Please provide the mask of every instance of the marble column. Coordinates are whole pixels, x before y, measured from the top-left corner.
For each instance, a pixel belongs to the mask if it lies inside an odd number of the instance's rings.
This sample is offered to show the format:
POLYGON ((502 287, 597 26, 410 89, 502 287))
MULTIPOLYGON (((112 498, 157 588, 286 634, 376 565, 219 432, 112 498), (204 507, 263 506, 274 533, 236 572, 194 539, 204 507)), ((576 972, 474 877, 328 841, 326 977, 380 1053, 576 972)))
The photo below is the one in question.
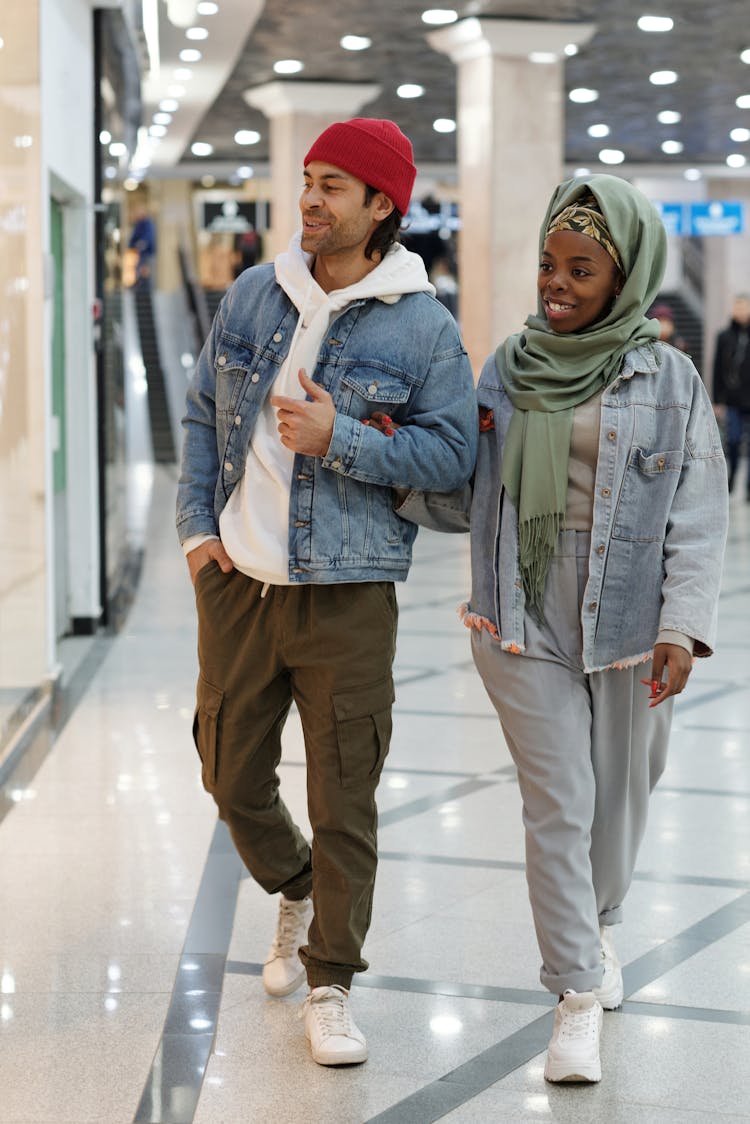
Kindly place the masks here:
POLYGON ((378 96, 381 87, 373 84, 296 81, 276 81, 246 90, 242 96, 248 104, 262 111, 270 121, 270 151, 272 196, 270 244, 266 252, 269 258, 286 248, 292 235, 299 227, 299 198, 302 186, 303 158, 318 135, 332 123, 360 115, 360 110, 378 96))
POLYGON ((526 316, 536 309, 536 281, 539 229, 552 189, 563 177, 564 145, 564 49, 567 44, 583 45, 593 35, 594 25, 506 19, 469 18, 427 35, 432 48, 449 55, 457 67, 457 136, 462 229, 459 242, 460 319, 465 342, 477 376, 485 359, 505 336, 522 328, 526 316), (536 61, 532 55, 542 55, 549 61, 536 61))

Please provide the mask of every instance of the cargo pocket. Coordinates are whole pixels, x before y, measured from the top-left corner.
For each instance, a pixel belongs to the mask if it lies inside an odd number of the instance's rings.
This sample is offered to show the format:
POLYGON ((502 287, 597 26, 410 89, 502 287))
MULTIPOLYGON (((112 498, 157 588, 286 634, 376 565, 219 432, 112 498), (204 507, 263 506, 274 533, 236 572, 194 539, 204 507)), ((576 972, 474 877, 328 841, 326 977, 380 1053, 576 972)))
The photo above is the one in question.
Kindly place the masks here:
POLYGON ((341 786, 346 788, 365 783, 377 782, 389 749, 392 726, 391 710, 395 697, 392 678, 388 678, 379 682, 350 689, 333 694, 333 704, 336 720, 341 786))
POLYGON ((224 693, 199 676, 197 688, 197 702, 193 725, 193 738, 202 763, 202 783, 207 792, 212 792, 216 783, 218 749, 217 751, 218 729, 224 693))

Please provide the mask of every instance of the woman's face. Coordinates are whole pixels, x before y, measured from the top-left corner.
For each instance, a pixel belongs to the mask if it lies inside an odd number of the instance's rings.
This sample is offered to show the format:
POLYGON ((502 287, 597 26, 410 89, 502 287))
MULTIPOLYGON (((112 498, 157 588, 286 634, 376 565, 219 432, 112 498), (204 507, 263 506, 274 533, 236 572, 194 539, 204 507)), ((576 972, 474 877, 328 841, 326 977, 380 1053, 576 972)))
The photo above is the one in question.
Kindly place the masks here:
POLYGON ((548 235, 545 241, 538 274, 538 287, 550 327, 557 333, 564 334, 581 331, 601 319, 609 310, 622 285, 622 277, 612 258, 598 242, 578 232, 560 230, 548 235))

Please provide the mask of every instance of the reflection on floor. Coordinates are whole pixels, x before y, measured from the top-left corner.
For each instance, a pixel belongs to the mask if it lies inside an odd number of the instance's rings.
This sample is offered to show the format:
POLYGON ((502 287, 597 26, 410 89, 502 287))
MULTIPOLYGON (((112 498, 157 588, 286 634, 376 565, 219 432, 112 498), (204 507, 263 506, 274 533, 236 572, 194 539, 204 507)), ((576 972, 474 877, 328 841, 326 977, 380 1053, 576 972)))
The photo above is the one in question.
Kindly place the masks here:
MULTIPOLYGON (((734 495, 717 656, 699 663, 677 710, 669 767, 653 801, 650 825, 617 943, 626 967, 626 1004, 605 1019, 602 1085, 585 1089, 544 1085, 541 1055, 551 1027, 550 998, 538 985, 538 958, 526 895, 519 799, 509 756, 469 658, 468 640, 453 611, 468 584, 466 540, 420 533, 413 577, 399 590, 401 611, 394 741, 381 788, 380 867, 373 922, 366 949, 371 968, 352 992, 356 1019, 369 1038, 370 1062, 346 1071, 325 1070, 311 1062, 298 1016, 301 995, 271 1001, 258 976, 274 923, 275 903, 246 878, 201 786, 190 734, 196 666, 193 596, 172 527, 175 471, 158 469, 141 586, 121 635, 97 639, 82 663, 55 739, 19 768, 6 789, 8 811, 0 823, 0 1114, 1 1124, 128 1124, 134 1122, 333 1124, 552 1120, 657 1124, 750 1120, 750 569, 750 506, 734 495)), ((290 719, 281 774, 286 800, 303 823, 305 778, 298 722, 290 719)))

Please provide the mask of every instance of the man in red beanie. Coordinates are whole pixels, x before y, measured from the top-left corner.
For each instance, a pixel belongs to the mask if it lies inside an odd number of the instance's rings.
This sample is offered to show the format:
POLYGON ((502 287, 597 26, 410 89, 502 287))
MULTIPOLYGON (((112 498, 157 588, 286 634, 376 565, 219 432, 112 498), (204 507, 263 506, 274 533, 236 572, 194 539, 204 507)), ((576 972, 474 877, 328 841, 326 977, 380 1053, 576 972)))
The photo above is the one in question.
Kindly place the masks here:
POLYGON ((375 793, 390 741, 397 609, 394 582, 407 578, 416 528, 394 513, 392 488, 448 491, 463 485, 473 470, 478 426, 472 373, 453 318, 435 298, 421 259, 397 242, 402 215, 408 207, 416 173, 410 142, 392 121, 357 118, 329 126, 305 156, 300 231, 274 263, 242 272, 221 303, 188 391, 176 522, 197 596, 199 673, 194 731, 204 786, 214 798, 249 872, 268 893, 281 893, 277 930, 261 976, 269 995, 287 996, 308 979, 304 1024, 314 1059, 325 1066, 358 1063, 367 1059, 367 1045, 348 1008, 352 975, 368 968, 361 952, 371 915, 377 857, 375 793), (280 735, 292 703, 297 706, 305 740, 311 845, 293 821, 279 794, 280 735), (394 420, 387 438, 367 421, 374 411, 394 420))

